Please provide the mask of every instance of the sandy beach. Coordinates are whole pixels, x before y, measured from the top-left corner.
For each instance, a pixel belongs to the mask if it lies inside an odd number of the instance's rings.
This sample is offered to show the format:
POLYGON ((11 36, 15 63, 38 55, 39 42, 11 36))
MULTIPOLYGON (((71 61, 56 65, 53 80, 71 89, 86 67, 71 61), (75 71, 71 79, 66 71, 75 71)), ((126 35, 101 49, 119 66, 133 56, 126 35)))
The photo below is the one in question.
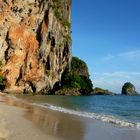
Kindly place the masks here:
POLYGON ((9 97, 8 98, 5 94, 1 94, 0 99, 0 139, 3 140, 58 140, 139 140, 140 136, 140 130, 138 130, 130 128, 121 128, 117 127, 112 124, 106 123, 100 121, 82 117, 77 116, 64 113, 56 111, 53 111, 49 109, 39 107, 26 102, 9 97))
POLYGON ((0 139, 9 140, 47 140, 45 139, 52 140, 58 140, 55 137, 51 136, 48 135, 43 132, 37 127, 35 126, 33 122, 30 121, 24 117, 23 117, 25 112, 27 111, 26 108, 24 108, 16 107, 13 100, 11 98, 11 100, 7 98, 6 100, 5 97, 0 97, 0 139))

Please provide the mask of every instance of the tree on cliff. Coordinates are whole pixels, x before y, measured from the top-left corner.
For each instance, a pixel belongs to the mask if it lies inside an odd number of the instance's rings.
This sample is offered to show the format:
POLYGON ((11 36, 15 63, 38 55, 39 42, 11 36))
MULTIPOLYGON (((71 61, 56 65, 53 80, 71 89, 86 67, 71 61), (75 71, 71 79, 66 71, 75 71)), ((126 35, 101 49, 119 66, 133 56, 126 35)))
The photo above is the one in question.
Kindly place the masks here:
MULTIPOLYGON (((64 91, 66 92, 72 90, 75 92, 75 90, 76 90, 82 94, 80 95, 89 95, 91 92, 93 88, 92 82, 91 81, 89 77, 88 67, 87 66, 85 62, 80 59, 76 57, 73 57, 72 60, 71 65, 71 69, 70 71, 67 67, 63 74, 61 80, 61 90, 64 89, 68 89, 64 91)), ((62 93, 60 92, 59 92, 60 94, 62 93)), ((64 92, 63 94, 65 94, 64 92)))

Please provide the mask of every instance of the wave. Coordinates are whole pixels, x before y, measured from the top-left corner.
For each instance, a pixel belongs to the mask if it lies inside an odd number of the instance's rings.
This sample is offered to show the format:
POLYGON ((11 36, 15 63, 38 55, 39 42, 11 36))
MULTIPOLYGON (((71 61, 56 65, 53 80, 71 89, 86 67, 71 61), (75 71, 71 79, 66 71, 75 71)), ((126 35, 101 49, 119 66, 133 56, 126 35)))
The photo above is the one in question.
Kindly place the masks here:
POLYGON ((61 112, 65 113, 79 116, 93 119, 100 120, 104 122, 110 123, 120 127, 126 127, 135 128, 140 130, 140 123, 136 123, 125 120, 122 120, 116 117, 102 114, 87 112, 74 110, 68 109, 61 107, 52 105, 47 103, 39 104, 34 103, 34 105, 41 106, 39 107, 47 108, 52 110, 61 112))
POLYGON ((25 102, 28 104, 44 108, 50 109, 52 110, 61 112, 74 115, 88 118, 99 120, 101 120, 101 121, 113 124, 119 127, 131 128, 135 128, 139 130, 140 130, 140 123, 138 122, 133 122, 121 119, 114 116, 101 114, 102 113, 95 113, 80 111, 69 109, 62 107, 56 106, 51 104, 45 103, 35 103, 27 102, 26 101, 22 99, 20 99, 14 96, 9 95, 8 97, 14 99, 12 100, 17 100, 21 102, 25 103, 25 102))

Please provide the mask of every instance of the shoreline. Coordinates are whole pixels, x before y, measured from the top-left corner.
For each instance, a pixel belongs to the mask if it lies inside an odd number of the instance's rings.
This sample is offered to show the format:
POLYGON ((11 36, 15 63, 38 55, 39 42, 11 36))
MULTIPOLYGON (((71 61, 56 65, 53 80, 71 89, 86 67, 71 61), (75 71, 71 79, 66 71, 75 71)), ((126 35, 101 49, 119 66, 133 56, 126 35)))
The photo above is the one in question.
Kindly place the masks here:
POLYGON ((47 138, 50 140, 57 140, 57 138, 52 136, 50 136, 44 133, 34 125, 35 124, 24 117, 24 114, 27 110, 26 106, 21 106, 16 100, 15 102, 12 98, 10 99, 9 95, 7 98, 6 96, 8 95, 1 93, 0 94, 0 140, 2 139, 3 140, 39 140, 39 139, 44 140, 47 138), (17 102, 17 104, 15 103, 17 102))
POLYGON ((3 119, 1 118, 4 118, 3 129, 0 129, 0 136, 1 138, 5 138, 5 140, 25 140, 25 138, 28 140, 62 140, 93 140, 93 136, 95 140, 103 140, 101 139, 108 140, 139 140, 140 135, 139 132, 140 130, 136 130, 131 128, 119 128, 107 123, 96 120, 78 116, 48 109, 35 106, 27 102, 23 102, 19 100, 14 100, 14 98, 9 97, 11 96, 6 97, 5 94, 0 94, 0 123, 3 119), (1 136, 1 132, 3 132, 3 137, 1 136))

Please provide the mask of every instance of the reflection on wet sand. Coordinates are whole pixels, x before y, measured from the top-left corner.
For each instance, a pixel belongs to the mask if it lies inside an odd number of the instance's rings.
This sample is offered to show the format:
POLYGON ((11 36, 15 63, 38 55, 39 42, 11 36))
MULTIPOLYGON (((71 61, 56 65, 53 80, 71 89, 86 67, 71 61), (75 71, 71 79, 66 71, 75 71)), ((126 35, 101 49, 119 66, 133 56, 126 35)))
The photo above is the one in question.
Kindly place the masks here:
POLYGON ((54 111, 44 108, 43 108, 29 104, 29 103, 19 100, 15 100, 8 98, 7 97, 6 102, 9 105, 25 108, 26 110, 24 114, 24 117, 29 120, 35 123, 44 133, 66 140, 84 140, 85 128, 84 123, 82 123, 80 119, 77 117, 76 116, 68 117, 70 115, 55 111, 54 111))
MULTIPOLYGON (((5 96, 7 97, 1 100, 5 100, 6 103, 11 106, 15 106, 23 108, 23 116, 28 123, 28 121, 26 120, 32 121, 34 126, 32 126, 38 129, 32 132, 41 132, 41 135, 35 140, 45 140, 40 138, 40 136, 44 135, 46 140, 49 136, 54 138, 58 140, 139 140, 140 136, 139 129, 124 128, 120 128, 116 127, 112 124, 105 123, 97 120, 85 118, 79 116, 71 115, 66 113, 62 113, 57 111, 53 111, 49 109, 40 107, 32 104, 26 101, 21 100, 5 96)), ((22 129, 19 129, 23 131, 23 136, 24 134, 24 129, 27 129, 26 128, 25 124, 22 129)), ((27 134, 27 138, 30 133, 32 134, 29 129, 29 134, 27 134)), ((19 128, 22 123, 22 121, 20 125, 20 120, 19 123, 19 128)), ((16 126, 18 124, 15 119, 16 126)), ((30 121, 28 125, 29 126, 30 125, 30 121)), ((32 128, 32 127, 26 127, 28 128, 32 128)), ((31 138, 33 137, 31 134, 31 138)), ((18 139, 15 140, 19 140, 19 137, 18 139)), ((14 117, 14 115, 11 116, 14 117)), ((51 138, 47 139, 50 140, 50 139, 51 138)), ((17 115, 19 114, 14 114, 17 115)))

